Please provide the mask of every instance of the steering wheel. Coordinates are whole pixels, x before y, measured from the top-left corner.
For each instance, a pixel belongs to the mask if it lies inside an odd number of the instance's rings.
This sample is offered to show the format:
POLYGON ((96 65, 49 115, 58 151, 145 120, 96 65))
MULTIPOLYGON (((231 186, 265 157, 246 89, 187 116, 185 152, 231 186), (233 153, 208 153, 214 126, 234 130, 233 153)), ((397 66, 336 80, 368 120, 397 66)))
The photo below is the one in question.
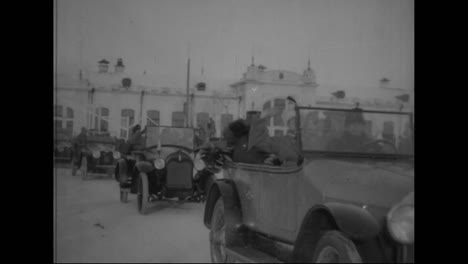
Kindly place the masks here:
POLYGON ((398 150, 393 142, 387 140, 381 139, 376 139, 378 140, 374 140, 368 143, 363 144, 359 149, 359 151, 367 152, 374 148, 375 149, 376 149, 378 153, 383 153, 383 148, 378 144, 383 143, 391 146, 395 153, 396 154, 398 154, 398 150))

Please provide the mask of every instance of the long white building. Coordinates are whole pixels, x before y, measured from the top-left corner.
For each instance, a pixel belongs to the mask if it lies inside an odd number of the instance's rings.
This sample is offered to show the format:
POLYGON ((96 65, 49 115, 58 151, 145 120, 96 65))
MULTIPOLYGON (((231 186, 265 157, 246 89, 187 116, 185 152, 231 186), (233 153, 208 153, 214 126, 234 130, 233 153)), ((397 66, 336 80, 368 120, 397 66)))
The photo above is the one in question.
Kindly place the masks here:
MULTIPOLYGON (((329 91, 323 92, 313 70, 308 66, 301 74, 283 70, 271 70, 261 65, 256 66, 252 57, 252 62, 240 80, 225 87, 189 87, 189 116, 186 120, 185 111, 187 96, 185 87, 158 87, 155 79, 148 75, 133 75, 126 72, 122 60, 119 60, 111 70, 107 61, 101 60, 98 64, 98 71, 87 74, 81 74, 77 79, 57 77, 57 86, 55 90, 55 107, 54 118, 56 127, 70 129, 75 136, 82 127, 108 132, 113 136, 120 138, 128 138, 130 128, 136 124, 144 125, 151 123, 166 126, 191 126, 197 128, 212 119, 216 126, 216 136, 220 136, 222 129, 232 120, 245 117, 247 110, 262 110, 272 107, 288 107, 285 98, 291 95, 300 105, 311 106, 352 107, 359 101, 361 108, 376 109, 399 110, 402 104, 406 111, 413 109, 411 102, 404 103, 394 98, 405 91, 394 90, 375 87, 369 97, 361 96, 338 99, 331 95, 329 91)), ((280 124, 272 118, 269 129, 271 134, 282 134, 280 124)), ((345 87, 341 89, 352 95, 354 91, 345 87)))

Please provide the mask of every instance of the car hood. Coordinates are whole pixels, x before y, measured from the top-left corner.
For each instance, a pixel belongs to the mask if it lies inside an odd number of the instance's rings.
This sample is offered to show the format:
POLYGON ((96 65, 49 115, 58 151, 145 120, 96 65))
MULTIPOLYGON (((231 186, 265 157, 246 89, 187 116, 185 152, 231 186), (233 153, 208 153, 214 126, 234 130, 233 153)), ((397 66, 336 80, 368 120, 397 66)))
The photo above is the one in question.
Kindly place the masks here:
POLYGON ((322 193, 324 202, 334 202, 349 203, 375 210, 379 215, 387 210, 410 192, 414 190, 414 168, 410 165, 406 163, 347 160, 315 159, 307 162, 304 166, 305 179, 309 182, 322 193))

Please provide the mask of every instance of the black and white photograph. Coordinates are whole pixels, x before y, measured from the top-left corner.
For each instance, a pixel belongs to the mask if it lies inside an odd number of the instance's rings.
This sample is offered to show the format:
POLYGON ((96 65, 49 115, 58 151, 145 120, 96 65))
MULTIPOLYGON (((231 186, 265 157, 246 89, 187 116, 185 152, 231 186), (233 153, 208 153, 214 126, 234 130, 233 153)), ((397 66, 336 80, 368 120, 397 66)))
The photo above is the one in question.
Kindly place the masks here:
POLYGON ((54 263, 414 263, 414 71, 414 0, 54 0, 53 168, 54 176, 54 263))

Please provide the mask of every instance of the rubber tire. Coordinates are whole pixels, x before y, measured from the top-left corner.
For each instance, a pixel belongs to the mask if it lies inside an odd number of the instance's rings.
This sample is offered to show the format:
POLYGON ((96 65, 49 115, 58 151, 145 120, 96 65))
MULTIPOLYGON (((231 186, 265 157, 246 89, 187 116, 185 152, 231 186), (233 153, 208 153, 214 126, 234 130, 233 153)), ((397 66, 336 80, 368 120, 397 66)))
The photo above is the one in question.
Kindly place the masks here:
POLYGON ((361 257, 353 242, 340 232, 335 230, 331 230, 324 233, 319 240, 316 246, 314 251, 312 263, 328 263, 323 261, 323 255, 321 258, 321 254, 325 253, 324 249, 325 250, 332 250, 336 252, 338 260, 330 263, 362 263, 361 257))
POLYGON ((88 179, 88 172, 87 161, 87 157, 84 155, 83 155, 80 169, 82 173, 82 180, 84 180, 88 179))
POLYGON ((145 215, 147 214, 149 203, 148 196, 149 198, 149 188, 148 177, 146 173, 140 173, 138 177, 138 184, 137 203, 137 207, 140 214, 145 215))
MULTIPOLYGON (((224 227, 226 224, 225 219, 224 202, 222 197, 220 196, 214 206, 211 219, 211 226, 209 235, 210 247, 210 254, 211 262, 214 263, 231 263, 232 260, 230 259, 228 255, 226 255, 224 260, 225 261, 217 261, 216 257, 215 256, 213 241, 214 232, 213 230, 215 226, 216 228, 217 222, 222 221, 224 222, 224 227)), ((224 237, 225 241, 224 245, 229 244, 230 240, 228 236, 227 237, 225 232, 224 237)))

